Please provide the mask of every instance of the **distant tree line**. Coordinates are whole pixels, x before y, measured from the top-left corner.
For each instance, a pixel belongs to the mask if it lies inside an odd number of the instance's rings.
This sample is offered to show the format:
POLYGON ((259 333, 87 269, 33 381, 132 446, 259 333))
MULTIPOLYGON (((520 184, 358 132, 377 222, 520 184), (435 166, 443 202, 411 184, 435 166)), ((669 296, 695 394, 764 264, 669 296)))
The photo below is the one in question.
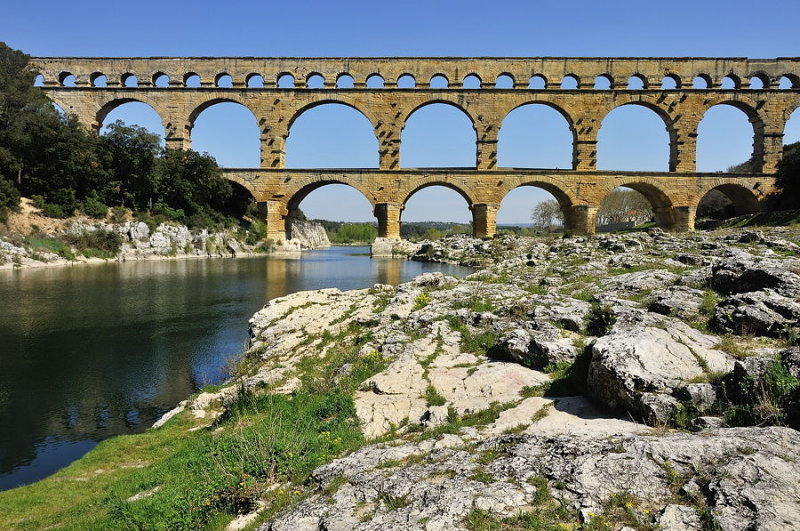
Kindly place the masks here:
POLYGON ((106 134, 99 136, 87 130, 72 117, 62 115, 39 88, 34 87, 36 72, 30 64, 28 56, 0 42, 0 221, 5 221, 8 211, 18 207, 20 196, 30 197, 51 217, 66 217, 78 211, 97 217, 105 216, 109 207, 125 208, 141 215, 182 222, 192 226, 214 226, 233 222, 229 216, 241 217, 251 198, 242 190, 234 190, 211 156, 188 150, 166 150, 161 146, 159 137, 142 128, 117 122, 110 125, 106 134))

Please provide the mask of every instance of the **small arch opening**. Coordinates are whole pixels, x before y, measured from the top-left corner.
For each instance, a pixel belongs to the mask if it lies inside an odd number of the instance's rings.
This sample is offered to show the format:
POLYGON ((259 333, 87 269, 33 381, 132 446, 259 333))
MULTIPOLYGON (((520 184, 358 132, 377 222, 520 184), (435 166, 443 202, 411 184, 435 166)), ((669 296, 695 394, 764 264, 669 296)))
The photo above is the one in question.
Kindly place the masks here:
POLYGON ((646 88, 646 81, 644 77, 639 74, 634 74, 628 79, 628 83, 627 88, 630 90, 642 90, 646 88))
POLYGON ((738 89, 741 87, 741 81, 739 77, 733 74, 729 74, 723 78, 720 88, 725 90, 729 90, 738 89))
POLYGON ((215 82, 215 86, 219 88, 233 88, 233 81, 232 76, 226 73, 222 73, 216 76, 215 82))
POLYGON ((448 88, 449 84, 448 78, 441 74, 437 74, 430 78, 430 88, 435 89, 444 89, 448 88))
POLYGON ((41 74, 37 74, 34 79, 34 81, 33 86, 37 87, 41 87, 44 86, 44 76, 41 74))
POLYGON ((756 90, 762 90, 766 88, 769 83, 769 79, 766 75, 762 74, 757 74, 750 78, 750 88, 756 90))
POLYGON ((711 89, 711 79, 708 75, 704 74, 700 74, 693 78, 693 89, 711 89))
POLYGON ((579 80, 577 76, 572 74, 568 74, 562 78, 561 86, 560 84, 561 89, 577 89, 579 86, 579 80))
POLYGON ((662 90, 674 90, 680 88, 680 78, 673 74, 665 76, 662 80, 661 86, 662 90))
POLYGON ((616 188, 610 191, 603 200, 596 215, 596 232, 608 232, 648 226, 653 224, 655 216, 653 208, 654 204, 651 199, 641 192, 631 187, 626 186, 616 188))
POLYGON ((153 76, 152 82, 153 86, 160 88, 167 88, 169 85, 169 76, 166 74, 161 72, 157 73, 153 76))
POLYGON ((256 73, 252 73, 247 76, 246 80, 246 84, 247 88, 264 88, 264 79, 262 75, 256 73))
POLYGON ((543 75, 538 74, 533 76, 529 80, 529 89, 542 90, 546 88, 547 80, 543 75))
POLYGON ((800 88, 800 77, 792 74, 786 74, 780 78, 779 85, 779 89, 796 89, 800 88))
POLYGON ((138 80, 137 76, 131 73, 127 73, 122 75, 121 81, 123 86, 129 88, 138 88, 138 80))
POLYGON ((184 77, 184 86, 190 88, 197 88, 201 87, 201 79, 198 74, 191 72, 193 73, 187 73, 184 77))
POLYGON ((277 81, 277 87, 286 89, 295 88, 295 79, 293 75, 288 73, 283 73, 278 76, 277 81))
POLYGON ((62 72, 59 76, 59 82, 62 86, 69 87, 75 87, 75 77, 72 73, 68 72, 62 72))
POLYGON ((481 79, 475 74, 469 74, 464 78, 462 86, 466 89, 481 89, 481 79))
POLYGON ((324 77, 320 74, 312 74, 307 77, 306 82, 306 88, 311 89, 320 89, 324 88, 324 84, 325 82, 324 77))
POLYGON ((514 80, 512 76, 508 74, 502 74, 497 77, 495 84, 495 88, 500 89, 512 89, 514 86, 514 80))
POLYGON ((107 87, 107 78, 103 73, 95 72, 90 77, 90 84, 94 87, 102 88, 107 87))
POLYGON ((336 80, 336 89, 350 89, 354 88, 354 79, 350 74, 344 73, 338 76, 336 80))
POLYGON ((603 74, 596 77, 594 84, 594 89, 599 90, 609 90, 613 88, 612 78, 607 74, 603 74))
POLYGON ((397 83, 397 87, 401 89, 412 89, 416 87, 416 81, 413 75, 407 74, 403 74, 398 78, 397 83))
POLYGON ((367 88, 376 89, 385 87, 385 80, 381 75, 377 74, 370 74, 366 79, 366 84, 367 88))

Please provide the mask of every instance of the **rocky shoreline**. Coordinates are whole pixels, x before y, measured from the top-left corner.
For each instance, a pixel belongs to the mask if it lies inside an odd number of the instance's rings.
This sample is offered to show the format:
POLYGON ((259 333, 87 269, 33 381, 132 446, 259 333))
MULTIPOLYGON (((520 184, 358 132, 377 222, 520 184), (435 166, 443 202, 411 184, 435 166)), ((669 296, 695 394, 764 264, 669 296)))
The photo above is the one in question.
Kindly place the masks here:
POLYGON ((194 230, 179 224, 162 223, 152 228, 146 223, 139 221, 114 223, 83 218, 76 218, 64 222, 62 227, 50 234, 30 233, 28 240, 22 237, 10 238, 0 237, 0 270, 7 269, 34 268, 115 262, 201 258, 223 258, 252 256, 268 254, 283 255, 295 255, 304 250, 331 247, 322 225, 305 222, 298 222, 292 239, 282 242, 248 244, 236 228, 213 232, 206 229, 194 230), (46 238, 53 242, 56 237, 68 240, 90 235, 94 233, 107 233, 119 235, 119 251, 111 256, 85 256, 72 246, 62 244, 64 250, 59 254, 44 245, 37 246, 30 243, 30 238, 39 239, 46 238), (72 256, 64 257, 65 251, 72 256))
POLYGON ((271 301, 250 322, 251 346, 242 363, 246 375, 217 393, 206 393, 180 406, 204 415, 210 404, 223 404, 218 416, 243 392, 290 394, 306 388, 320 375, 311 367, 333 363, 325 378, 334 386, 363 360, 379 360, 380 370, 363 381, 353 395, 360 427, 371 444, 315 470, 303 500, 284 509, 258 529, 522 529, 526 521, 567 528, 590 525, 595 529, 786 529, 800 527, 800 463, 800 350, 796 344, 800 326, 800 230, 670 234, 658 232, 540 240, 500 237, 487 241, 463 237, 416 245, 409 253, 419 259, 490 265, 462 279, 428 273, 407 284, 344 292, 332 289, 298 293, 271 301), (786 395, 771 395, 777 377, 786 395))

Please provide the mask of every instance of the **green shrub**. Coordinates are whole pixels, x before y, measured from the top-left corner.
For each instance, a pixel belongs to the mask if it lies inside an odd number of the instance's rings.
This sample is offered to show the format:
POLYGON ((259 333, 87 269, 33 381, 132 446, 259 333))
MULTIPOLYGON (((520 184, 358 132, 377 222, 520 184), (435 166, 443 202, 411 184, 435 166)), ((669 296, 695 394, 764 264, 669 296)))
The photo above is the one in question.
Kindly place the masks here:
POLYGON ((68 215, 64 208, 60 205, 52 203, 45 203, 42 207, 42 214, 47 217, 56 218, 64 218, 68 216, 68 215))
POLYGON ((98 219, 104 218, 108 211, 108 206, 102 203, 97 195, 97 193, 93 191, 91 195, 82 202, 81 209, 88 216, 98 219))
POLYGON ((65 238, 67 242, 73 246, 80 252, 86 256, 106 258, 110 258, 118 254, 122 243, 122 239, 119 233, 113 231, 99 230, 95 231, 69 235, 65 238))

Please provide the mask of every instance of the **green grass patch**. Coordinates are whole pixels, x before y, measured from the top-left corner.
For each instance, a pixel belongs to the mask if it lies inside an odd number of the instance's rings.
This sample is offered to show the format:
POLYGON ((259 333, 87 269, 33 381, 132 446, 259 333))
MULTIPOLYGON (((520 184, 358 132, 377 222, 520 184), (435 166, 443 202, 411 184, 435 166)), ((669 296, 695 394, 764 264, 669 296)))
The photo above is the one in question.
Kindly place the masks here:
POLYGON ((432 384, 429 384, 426 389, 425 395, 426 403, 427 407, 436 406, 442 406, 446 404, 446 400, 436 389, 432 384))

